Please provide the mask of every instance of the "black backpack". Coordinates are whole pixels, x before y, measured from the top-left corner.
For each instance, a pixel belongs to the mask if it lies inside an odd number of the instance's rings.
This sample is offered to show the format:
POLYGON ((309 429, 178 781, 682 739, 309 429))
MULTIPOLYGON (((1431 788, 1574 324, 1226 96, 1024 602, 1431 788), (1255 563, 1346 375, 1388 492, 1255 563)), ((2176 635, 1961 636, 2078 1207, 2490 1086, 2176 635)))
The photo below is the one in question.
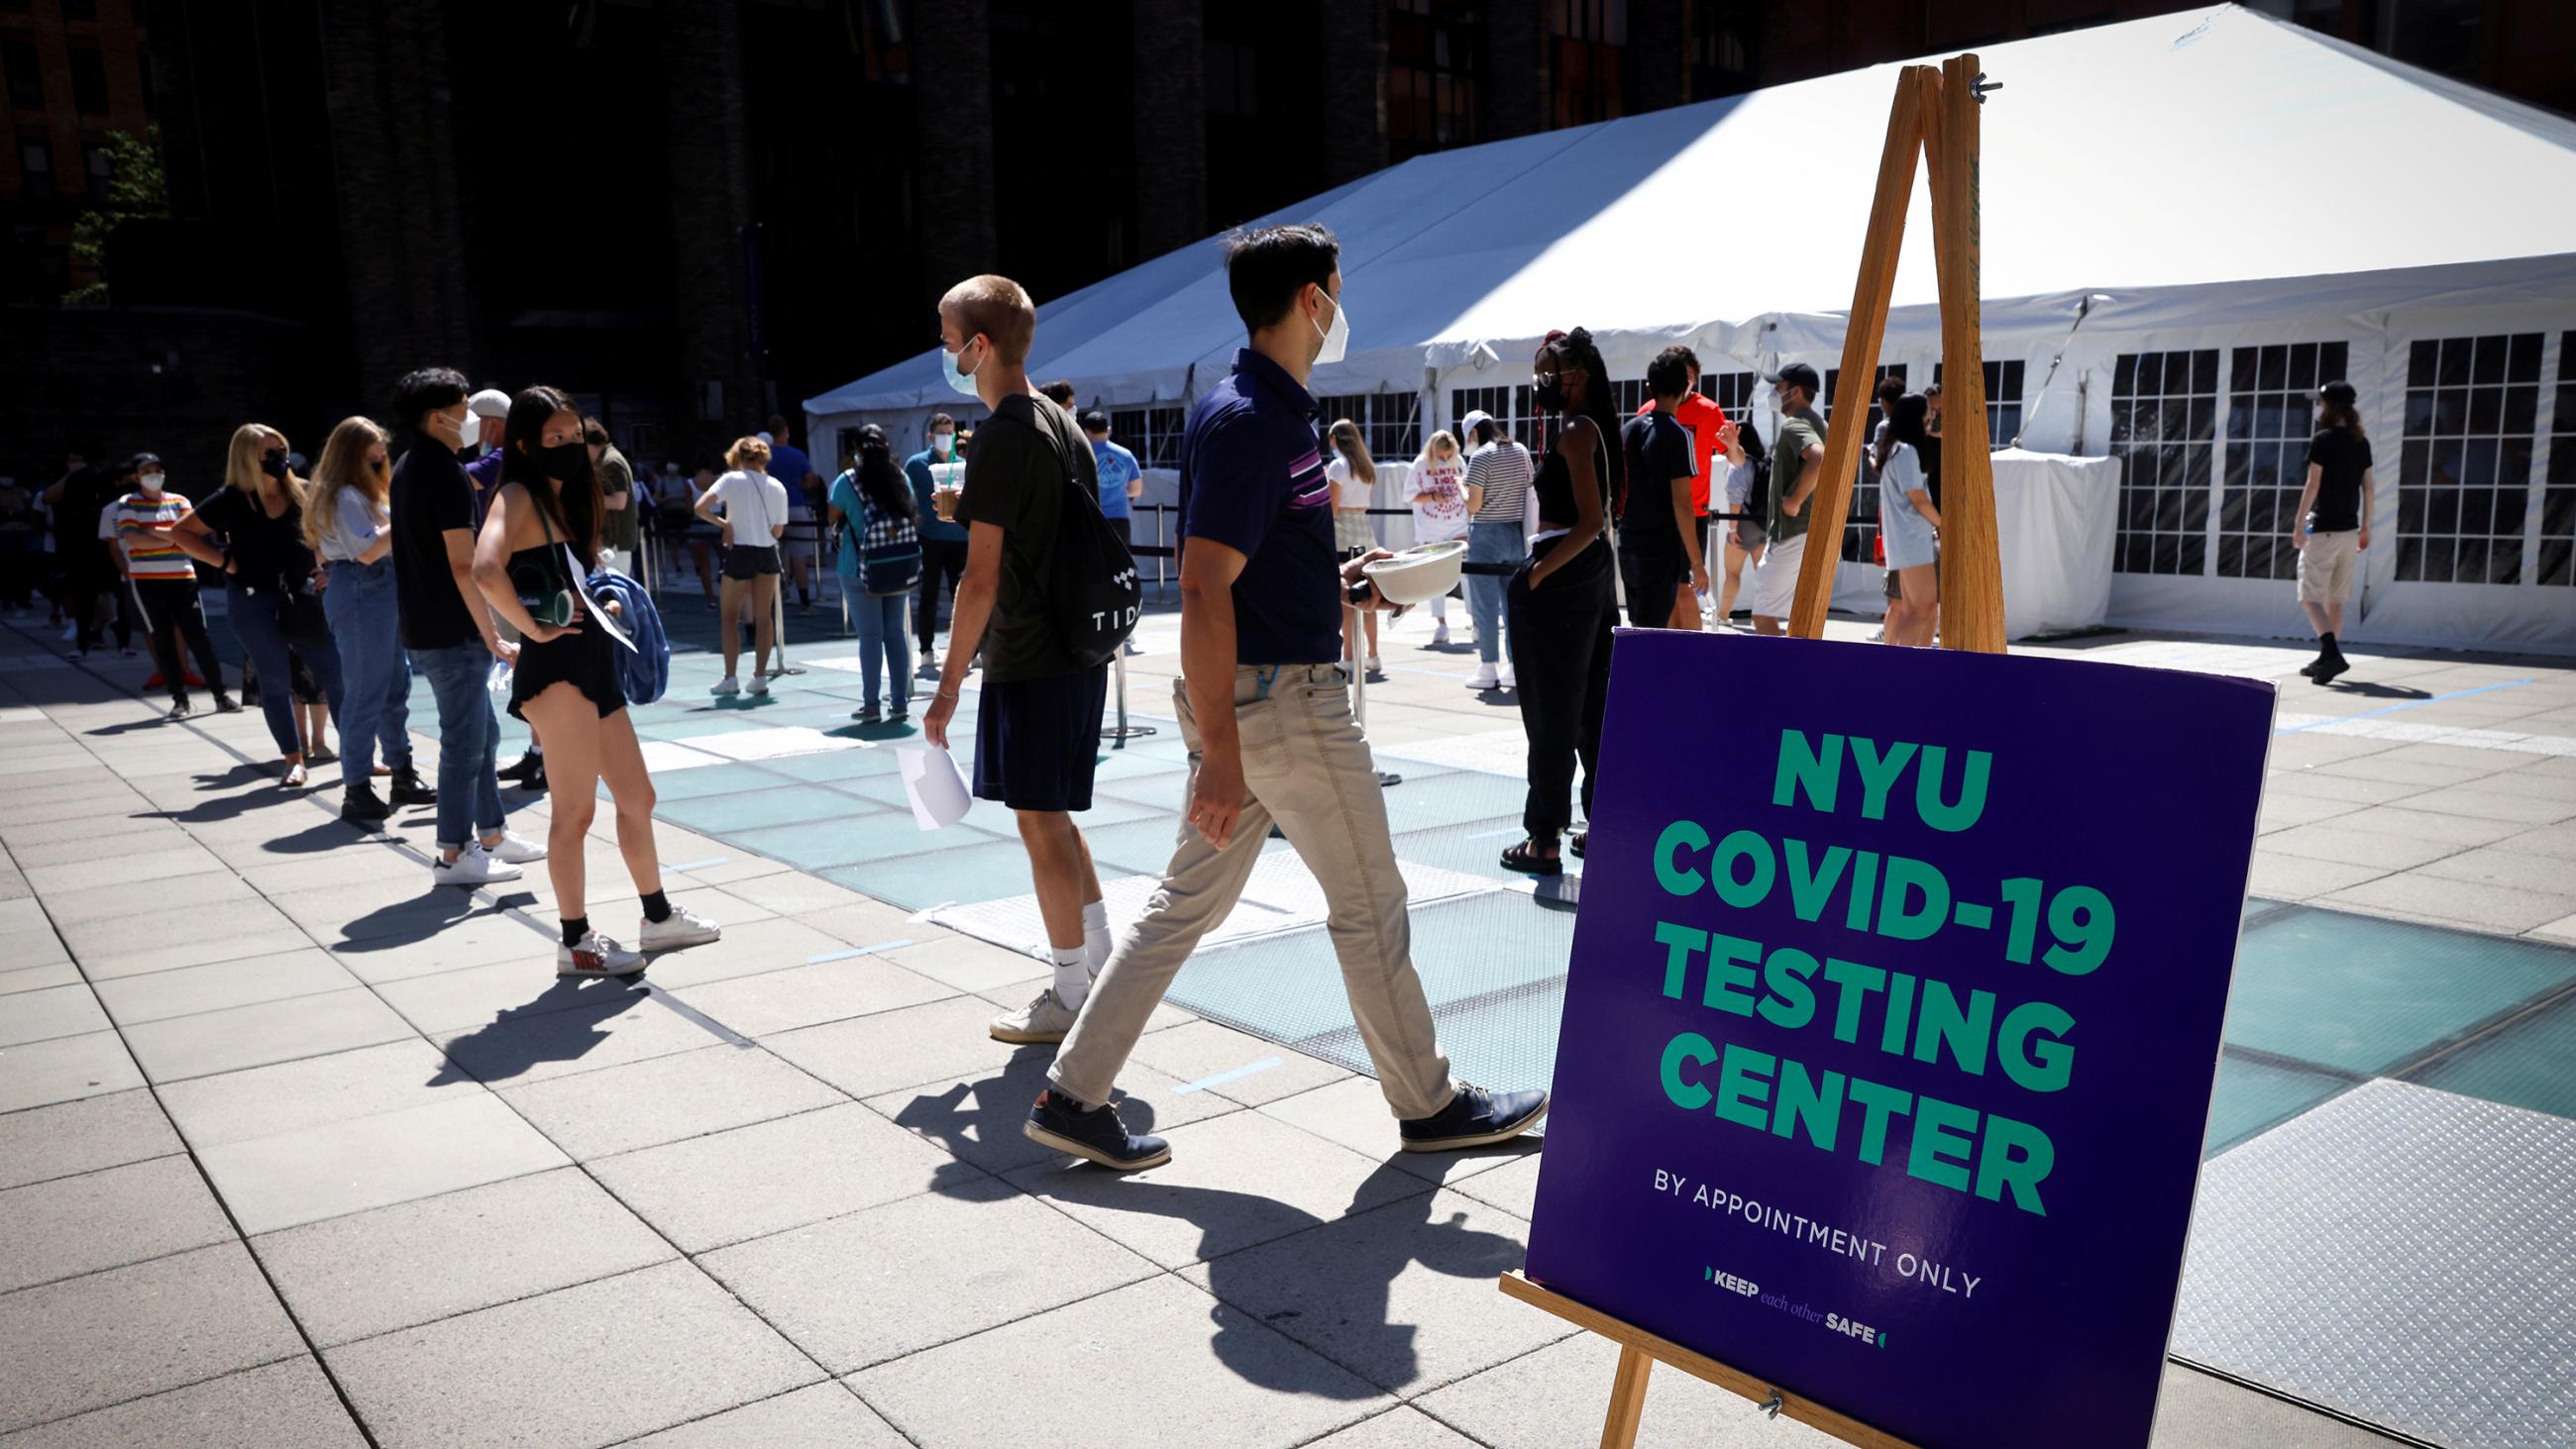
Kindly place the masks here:
POLYGON ((1071 654, 1085 670, 1106 664, 1117 655, 1141 615, 1142 586, 1126 541, 1119 537, 1100 510, 1096 484, 1086 486, 1065 441, 1050 427, 1036 424, 1035 429, 1057 456, 1068 496, 1061 510, 1056 545, 1050 564, 1050 583, 1058 630, 1071 654))

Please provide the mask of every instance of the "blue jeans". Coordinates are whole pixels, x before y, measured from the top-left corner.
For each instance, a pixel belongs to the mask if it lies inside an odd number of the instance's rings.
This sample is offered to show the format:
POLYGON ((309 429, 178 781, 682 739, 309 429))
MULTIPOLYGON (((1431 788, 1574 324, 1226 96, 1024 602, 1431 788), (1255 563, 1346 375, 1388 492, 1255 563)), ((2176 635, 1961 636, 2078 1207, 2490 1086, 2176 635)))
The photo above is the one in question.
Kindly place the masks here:
POLYGON ((370 564, 347 561, 333 563, 323 601, 340 658, 347 706, 340 719, 342 783, 345 791, 369 784, 378 752, 389 767, 408 770, 412 754, 407 729, 411 670, 400 640, 393 566, 389 558, 370 564))
MULTIPOLYGON (((1500 645, 1509 578, 1497 575, 1469 575, 1466 580, 1469 607, 1475 627, 1479 660, 1491 666, 1503 657, 1500 645)), ((1520 564, 1528 555, 1520 525, 1510 521, 1479 521, 1470 525, 1468 562, 1520 564)))
POLYGON ((880 666, 890 680, 897 708, 908 708, 911 667, 910 641, 905 630, 906 605, 915 598, 911 592, 882 596, 871 596, 854 590, 849 604, 859 640, 864 705, 871 710, 879 707, 881 699, 880 666))
POLYGON ((499 724, 488 683, 495 660, 480 640, 443 648, 411 651, 411 666, 429 681, 439 718, 440 757, 438 770, 435 837, 440 849, 461 848, 479 833, 499 832, 505 821, 495 766, 499 724))
MULTIPOLYGON (((302 748, 292 695, 293 667, 288 643, 275 621, 274 596, 265 589, 253 595, 234 582, 228 585, 228 615, 235 634, 256 667, 263 717, 282 756, 301 756, 302 748)), ((335 646, 327 641, 319 645, 293 649, 312 672, 334 717, 345 714, 340 662, 335 646)))

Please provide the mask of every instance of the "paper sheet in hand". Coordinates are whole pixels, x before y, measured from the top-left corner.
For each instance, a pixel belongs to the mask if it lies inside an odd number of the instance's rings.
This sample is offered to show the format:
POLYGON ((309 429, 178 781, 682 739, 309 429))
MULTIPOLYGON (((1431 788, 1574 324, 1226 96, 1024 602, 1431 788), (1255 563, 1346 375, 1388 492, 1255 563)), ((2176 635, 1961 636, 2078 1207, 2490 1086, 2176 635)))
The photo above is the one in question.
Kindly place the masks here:
MULTIPOLYGON (((591 596, 586 588, 582 592, 583 612, 588 623, 596 625, 618 644, 633 652, 637 649, 631 638, 604 606, 591 596)), ((579 578, 586 577, 586 571, 581 568, 578 560, 567 543, 564 547, 565 560, 572 577, 579 578)))
POLYGON ((945 828, 961 820, 971 807, 971 791, 959 767, 946 750, 931 748, 899 748, 899 772, 919 828, 928 831, 945 828))

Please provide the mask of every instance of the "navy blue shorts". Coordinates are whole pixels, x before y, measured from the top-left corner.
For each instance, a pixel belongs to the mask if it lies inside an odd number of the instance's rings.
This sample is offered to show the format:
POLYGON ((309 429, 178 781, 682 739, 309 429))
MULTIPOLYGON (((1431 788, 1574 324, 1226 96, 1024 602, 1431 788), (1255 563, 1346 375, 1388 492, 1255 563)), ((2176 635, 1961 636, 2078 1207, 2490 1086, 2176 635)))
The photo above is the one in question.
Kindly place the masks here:
POLYGON ((1019 811, 1078 812, 1090 809, 1108 683, 1106 666, 1080 673, 984 685, 979 700, 973 794, 1019 811))

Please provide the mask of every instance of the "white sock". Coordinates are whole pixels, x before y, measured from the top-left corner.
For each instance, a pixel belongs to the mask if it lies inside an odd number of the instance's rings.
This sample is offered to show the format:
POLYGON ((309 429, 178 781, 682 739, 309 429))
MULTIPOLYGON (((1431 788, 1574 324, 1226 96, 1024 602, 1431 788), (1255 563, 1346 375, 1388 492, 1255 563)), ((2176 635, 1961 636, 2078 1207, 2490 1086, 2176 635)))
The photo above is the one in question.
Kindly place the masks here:
POLYGON ((1091 982, 1088 950, 1083 947, 1051 948, 1054 976, 1054 990, 1058 998, 1068 1009, 1078 1011, 1087 995, 1091 982))
POLYGON ((1083 907, 1084 945, 1089 974, 1096 977, 1110 956, 1114 944, 1105 910, 1105 902, 1093 901, 1083 907))

